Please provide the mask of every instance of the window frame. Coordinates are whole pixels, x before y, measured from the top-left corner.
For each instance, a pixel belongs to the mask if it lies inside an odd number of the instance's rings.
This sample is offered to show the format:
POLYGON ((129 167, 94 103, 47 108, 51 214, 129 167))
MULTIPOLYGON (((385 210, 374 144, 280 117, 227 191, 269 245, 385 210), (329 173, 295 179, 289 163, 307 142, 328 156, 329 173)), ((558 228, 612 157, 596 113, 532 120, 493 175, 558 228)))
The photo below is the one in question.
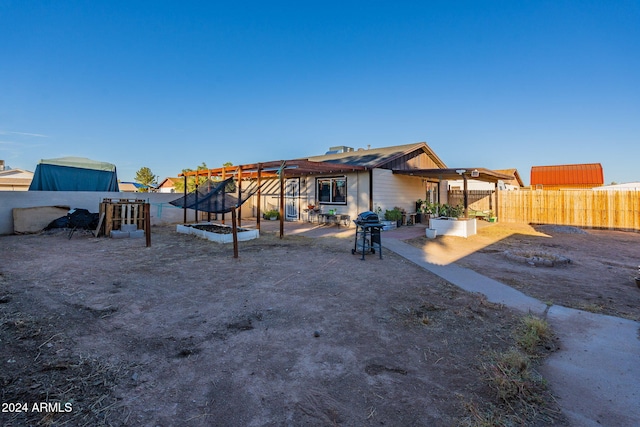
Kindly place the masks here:
POLYGON ((342 176, 322 177, 316 178, 316 197, 318 204, 323 205, 347 205, 347 199, 348 201, 347 192, 347 176, 343 175, 342 176), (330 190, 329 197, 330 195, 330 201, 321 201, 321 182, 329 182, 330 190), (343 184, 344 190, 344 201, 335 201, 334 199, 336 195, 336 190, 339 186, 337 183, 341 181, 345 183, 343 184))

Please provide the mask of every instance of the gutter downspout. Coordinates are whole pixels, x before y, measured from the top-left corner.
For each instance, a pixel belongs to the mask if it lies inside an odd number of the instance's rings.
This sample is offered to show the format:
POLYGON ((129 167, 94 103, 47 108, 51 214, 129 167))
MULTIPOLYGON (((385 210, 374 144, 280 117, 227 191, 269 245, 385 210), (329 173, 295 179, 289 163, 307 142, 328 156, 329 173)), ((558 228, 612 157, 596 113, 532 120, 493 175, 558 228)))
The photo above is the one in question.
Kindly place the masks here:
POLYGON ((369 169, 369 208, 368 210, 373 212, 374 207, 373 204, 373 169, 369 169))

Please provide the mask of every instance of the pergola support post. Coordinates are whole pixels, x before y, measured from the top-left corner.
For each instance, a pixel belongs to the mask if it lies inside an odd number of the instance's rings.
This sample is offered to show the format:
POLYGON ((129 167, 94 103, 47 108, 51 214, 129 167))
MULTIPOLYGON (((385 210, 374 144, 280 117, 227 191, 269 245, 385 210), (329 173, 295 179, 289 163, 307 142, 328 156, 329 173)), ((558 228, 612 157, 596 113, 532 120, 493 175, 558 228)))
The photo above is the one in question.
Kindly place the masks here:
MULTIPOLYGON (((242 198, 242 168, 240 165, 237 170, 237 189, 238 191, 237 196, 239 202, 242 198)), ((241 204, 238 208, 238 213, 237 218, 238 226, 242 227, 241 226, 242 209, 241 204)))
POLYGON ((285 179, 284 181, 285 169, 285 163, 283 160, 281 166, 279 173, 280 189, 280 204, 279 208, 280 216, 279 214, 280 224, 280 229, 279 236, 281 240, 284 235, 284 185, 285 179))
POLYGON ((185 201, 183 209, 183 224, 187 224, 187 198, 187 177, 185 174, 184 179, 184 189, 183 193, 184 197, 184 201, 185 201))
POLYGON ((257 197, 256 220, 256 226, 258 231, 260 230, 261 218, 261 196, 262 174, 262 164, 259 162, 257 170, 257 182, 258 188, 257 193, 257 197))

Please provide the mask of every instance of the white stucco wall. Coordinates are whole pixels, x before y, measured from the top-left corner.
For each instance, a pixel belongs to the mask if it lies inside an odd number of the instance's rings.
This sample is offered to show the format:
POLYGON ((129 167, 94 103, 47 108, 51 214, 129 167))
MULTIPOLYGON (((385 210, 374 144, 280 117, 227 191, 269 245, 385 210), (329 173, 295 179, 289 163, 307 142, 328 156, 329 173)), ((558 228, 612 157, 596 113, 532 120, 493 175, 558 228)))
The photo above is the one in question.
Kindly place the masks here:
POLYGON ((415 212, 415 202, 419 199, 426 199, 426 188, 422 178, 393 174, 391 170, 379 169, 375 169, 373 179, 373 197, 374 207, 379 206, 382 210, 382 216, 386 210, 390 210, 396 207, 404 208, 406 212, 415 212))
MULTIPOLYGON (((38 191, 16 192, 0 191, 0 234, 13 234, 13 208, 24 208, 40 206, 68 206, 72 208, 82 208, 94 212, 99 212, 99 204, 104 198, 121 199, 141 199, 150 202, 151 224, 158 225, 183 223, 183 210, 167 203, 179 197, 175 194, 151 193, 99 192, 74 192, 52 191, 38 191)), ((193 210, 188 210, 187 221, 193 221, 194 215, 193 210)))

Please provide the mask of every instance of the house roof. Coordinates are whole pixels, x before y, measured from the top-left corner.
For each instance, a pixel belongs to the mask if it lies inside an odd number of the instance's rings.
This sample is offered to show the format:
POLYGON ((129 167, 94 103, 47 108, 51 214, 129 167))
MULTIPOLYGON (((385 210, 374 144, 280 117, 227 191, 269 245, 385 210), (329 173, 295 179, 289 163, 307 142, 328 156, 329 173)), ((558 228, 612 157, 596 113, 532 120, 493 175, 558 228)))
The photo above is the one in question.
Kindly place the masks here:
POLYGON ((524 184, 517 170, 518 169, 512 168, 514 169, 498 169, 494 171, 500 173, 507 175, 509 175, 513 177, 510 181, 504 181, 509 184, 521 187, 524 187, 524 184))
POLYGON ((21 169, 8 169, 0 171, 0 183, 4 185, 24 185, 29 186, 33 178, 34 174, 33 172, 21 169))
POLYGON ((422 149, 438 166, 445 167, 444 163, 431 149, 425 142, 372 149, 361 149, 336 153, 332 152, 328 154, 284 161, 283 160, 195 171, 186 172, 179 174, 180 177, 184 176, 207 175, 216 176, 237 174, 240 169, 243 177, 255 176, 260 169, 263 177, 274 176, 278 170, 284 170, 284 175, 289 177, 319 174, 340 173, 359 171, 381 167, 403 156, 422 149))
POLYGON ((131 191, 136 191, 140 189, 144 189, 149 187, 148 186, 135 182, 120 182, 119 185, 119 190, 124 192, 131 191))
POLYGON ((541 166, 533 166, 531 169, 531 177, 530 181, 531 185, 604 185, 604 178, 603 169, 600 163, 590 163, 588 164, 575 164, 563 165, 541 166))
POLYGON ((368 168, 378 168, 383 166, 388 163, 405 155, 420 149, 424 150, 433 161, 442 168, 447 167, 444 163, 425 142, 370 149, 359 149, 355 150, 309 157, 307 160, 317 162, 328 162, 336 164, 345 164, 361 166, 368 168))
POLYGON ((180 181, 182 179, 175 177, 167 177, 156 187, 160 188, 163 187, 166 183, 167 185, 172 187, 175 186, 176 182, 180 181))
POLYGON ((33 177, 34 173, 30 171, 25 170, 15 168, 17 169, 11 169, 1 170, 0 173, 0 178, 19 178, 30 179, 33 177))

